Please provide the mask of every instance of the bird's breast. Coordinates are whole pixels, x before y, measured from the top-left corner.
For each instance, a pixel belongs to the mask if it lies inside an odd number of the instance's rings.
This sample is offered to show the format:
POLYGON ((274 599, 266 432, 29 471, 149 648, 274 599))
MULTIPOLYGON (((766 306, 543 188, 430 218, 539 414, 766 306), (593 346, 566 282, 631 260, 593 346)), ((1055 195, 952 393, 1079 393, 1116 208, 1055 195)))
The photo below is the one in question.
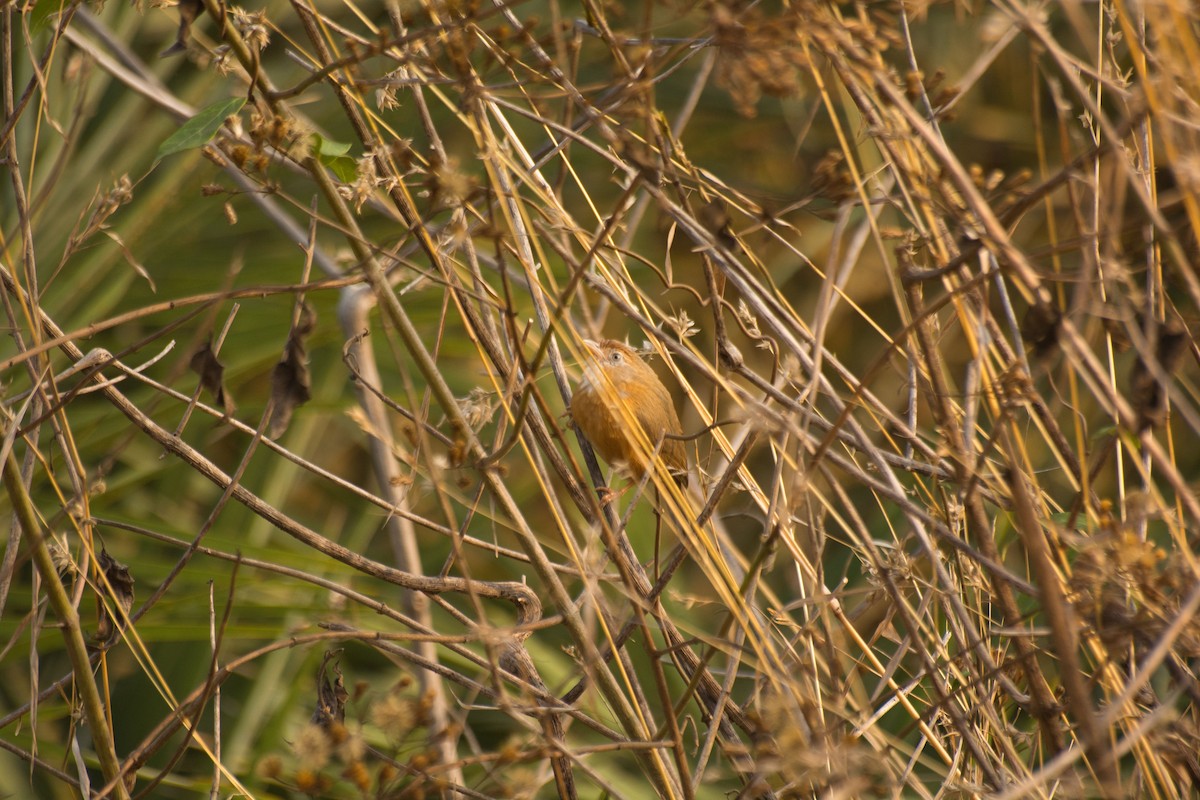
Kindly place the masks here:
MULTIPOLYGON (((571 417, 600 457, 610 464, 629 473, 636 478, 642 478, 649 465, 649 454, 632 430, 635 425, 640 428, 651 447, 667 433, 679 434, 679 423, 664 389, 661 396, 650 387, 641 387, 625 381, 585 375, 571 401, 571 417)), ((661 446, 661 453, 666 464, 673 469, 685 468, 686 464, 682 443, 677 440, 664 440, 661 446)))

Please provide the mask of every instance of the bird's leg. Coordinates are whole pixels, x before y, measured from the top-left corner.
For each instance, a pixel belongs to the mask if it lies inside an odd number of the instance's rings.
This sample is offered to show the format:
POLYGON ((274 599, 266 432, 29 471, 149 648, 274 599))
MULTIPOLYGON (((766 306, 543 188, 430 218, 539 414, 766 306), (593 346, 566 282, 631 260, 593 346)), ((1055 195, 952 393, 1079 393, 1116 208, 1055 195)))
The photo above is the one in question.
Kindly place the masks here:
POLYGON ((597 488, 597 492, 599 505, 603 508, 615 502, 631 487, 628 483, 626 486, 619 490, 615 491, 607 486, 597 488))
MULTIPOLYGON (((627 481, 623 486, 618 489, 614 489, 607 485, 598 487, 596 490, 600 507, 604 508, 620 499, 633 485, 633 481, 627 481)), ((612 483, 618 476, 618 472, 614 470, 610 475, 608 483, 612 483)))
MULTIPOLYGON (((648 471, 640 480, 629 476, 622 487, 615 490, 606 486, 597 488, 599 500, 602 507, 614 502, 619 499, 632 489, 637 488, 633 500, 633 505, 641 495, 650 479, 650 475, 648 471)), ((615 469, 610 477, 610 482, 618 476, 619 472, 615 469)))

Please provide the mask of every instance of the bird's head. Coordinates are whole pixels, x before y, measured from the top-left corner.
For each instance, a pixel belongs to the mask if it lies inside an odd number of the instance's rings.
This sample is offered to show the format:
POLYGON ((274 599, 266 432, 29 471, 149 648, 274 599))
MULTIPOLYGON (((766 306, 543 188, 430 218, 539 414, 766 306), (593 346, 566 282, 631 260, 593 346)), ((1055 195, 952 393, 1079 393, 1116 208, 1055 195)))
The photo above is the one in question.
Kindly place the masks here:
POLYGON ((630 380, 643 379, 649 368, 634 349, 624 343, 609 339, 599 341, 587 339, 582 342, 588 350, 581 387, 596 388, 601 385, 600 374, 614 386, 630 380))

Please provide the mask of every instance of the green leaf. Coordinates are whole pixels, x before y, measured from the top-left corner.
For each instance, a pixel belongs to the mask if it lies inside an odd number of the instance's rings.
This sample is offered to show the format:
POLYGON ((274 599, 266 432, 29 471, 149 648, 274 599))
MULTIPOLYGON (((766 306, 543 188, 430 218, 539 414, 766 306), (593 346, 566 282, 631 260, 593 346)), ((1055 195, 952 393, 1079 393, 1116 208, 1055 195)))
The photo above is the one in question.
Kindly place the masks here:
POLYGON ((1085 529, 1086 515, 1069 511, 1055 513, 1051 515, 1051 520, 1061 528, 1065 529, 1074 517, 1074 530, 1081 531, 1085 529))
POLYGON ((156 157, 161 158, 174 153, 203 146, 209 142, 228 118, 238 112, 246 102, 246 97, 238 97, 224 100, 211 104, 198 112, 160 145, 156 157))
POLYGON ((342 182, 349 183, 354 182, 357 178, 357 161, 348 155, 351 144, 329 140, 318 134, 314 134, 315 144, 315 153, 319 161, 330 169, 342 182))
POLYGON ((348 143, 339 142, 327 139, 319 134, 314 134, 316 141, 316 151, 323 161, 325 157, 333 158, 344 156, 349 152, 351 145, 348 143))
POLYGON ((344 156, 331 159, 321 159, 339 179, 344 183, 354 183, 357 179, 357 163, 354 159, 344 156))

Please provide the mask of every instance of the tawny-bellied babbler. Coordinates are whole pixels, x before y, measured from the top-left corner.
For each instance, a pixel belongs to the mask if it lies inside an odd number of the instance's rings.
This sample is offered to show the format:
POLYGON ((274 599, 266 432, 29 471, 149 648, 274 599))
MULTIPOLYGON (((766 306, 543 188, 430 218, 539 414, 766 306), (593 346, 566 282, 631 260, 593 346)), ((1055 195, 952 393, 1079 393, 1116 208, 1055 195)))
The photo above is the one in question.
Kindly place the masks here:
POLYGON ((576 425, 600 457, 615 469, 640 482, 650 468, 655 446, 663 463, 678 481, 686 479, 686 456, 683 442, 668 435, 678 436, 682 430, 672 397, 650 366, 629 346, 613 340, 583 340, 588 350, 582 379, 571 400, 570 413, 576 425), (631 422, 640 426, 647 444, 640 444, 631 427, 631 422))

